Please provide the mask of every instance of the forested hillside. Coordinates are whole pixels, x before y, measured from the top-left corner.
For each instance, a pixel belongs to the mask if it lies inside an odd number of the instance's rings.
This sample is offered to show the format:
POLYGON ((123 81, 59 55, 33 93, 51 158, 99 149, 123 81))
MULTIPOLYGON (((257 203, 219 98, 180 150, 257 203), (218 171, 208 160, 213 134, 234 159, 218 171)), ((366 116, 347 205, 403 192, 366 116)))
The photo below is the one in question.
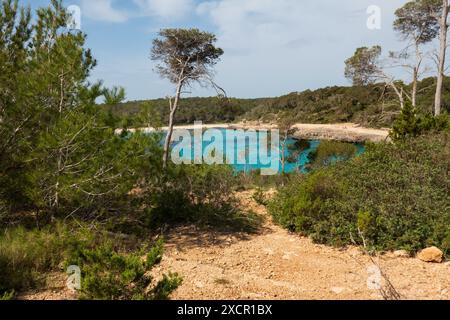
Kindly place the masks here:
MULTIPOLYGON (((329 87, 313 91, 309 90, 274 98, 246 99, 225 98, 221 97, 195 98, 185 98, 180 104, 180 109, 175 118, 176 124, 191 124, 199 119, 205 123, 215 123, 234 122, 243 120, 269 122, 275 121, 281 112, 286 113, 300 123, 331 123, 352 122, 371 127, 390 127, 401 111, 395 96, 391 89, 380 84, 357 87, 329 87)), ((145 101, 133 101, 110 106, 102 104, 101 108, 107 111, 118 120, 120 126, 130 127, 144 125, 141 115, 145 106, 149 106, 162 116, 163 123, 167 122, 169 110, 167 99, 157 99, 145 101)), ((435 78, 426 78, 419 83, 419 95, 418 100, 419 110, 423 113, 431 113, 434 101, 435 78)), ((450 78, 446 78, 444 94, 444 109, 450 110, 450 78)))
MULTIPOLYGON (((246 114, 260 105, 264 104, 266 99, 242 99, 215 97, 208 97, 206 98, 185 98, 180 103, 180 110, 175 116, 175 124, 181 124, 192 123, 195 121, 200 120, 205 123, 234 122, 238 120, 246 114)), ((163 123, 167 123, 169 114, 169 103, 167 99, 154 99, 156 100, 138 101, 132 101, 114 105, 103 105, 99 107, 106 111, 117 121, 119 126, 131 127, 145 125, 143 113, 146 108, 150 108, 162 117, 163 123)))

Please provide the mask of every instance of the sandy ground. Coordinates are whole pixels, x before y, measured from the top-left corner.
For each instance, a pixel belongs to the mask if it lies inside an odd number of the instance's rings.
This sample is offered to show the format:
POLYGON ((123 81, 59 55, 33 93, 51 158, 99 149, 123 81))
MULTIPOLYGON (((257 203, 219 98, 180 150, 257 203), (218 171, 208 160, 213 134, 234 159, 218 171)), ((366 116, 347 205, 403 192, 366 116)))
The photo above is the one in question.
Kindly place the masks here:
MULTIPOLYGON (((235 300, 281 299, 286 300, 352 300, 383 299, 381 292, 367 288, 369 277, 375 275, 368 270, 374 264, 359 248, 337 249, 321 245, 313 244, 311 240, 289 232, 273 224, 264 207, 256 204, 252 197, 253 193, 249 191, 238 194, 244 209, 250 209, 264 217, 264 223, 255 234, 218 232, 200 230, 194 226, 186 226, 173 229, 165 234, 166 250, 162 263, 153 270, 154 279, 160 279, 164 273, 177 272, 184 278, 183 283, 173 295, 172 299, 203 300, 214 300, 218 299, 235 300)), ((450 263, 435 264, 426 263, 414 258, 399 258, 390 253, 378 258, 377 262, 403 299, 419 299, 450 300, 450 263)), ((32 300, 69 300, 77 297, 65 287, 65 274, 50 274, 48 290, 23 294, 19 299, 32 300)))
MULTIPOLYGON (((343 250, 313 244, 311 240, 290 233, 272 223, 268 216, 265 223, 258 233, 250 235, 199 231, 194 227, 180 227, 166 235, 167 244, 166 253, 161 265, 154 271, 159 275, 170 270, 181 274, 184 279, 182 286, 173 294, 173 299, 302 299, 357 299, 383 299, 378 290, 369 290, 367 283, 369 276, 374 275, 367 270, 374 263, 356 247, 343 250)), ((446 264, 429 264, 414 258, 397 258, 390 254, 379 257, 379 264, 403 299, 450 299, 450 265, 446 264)), ((252 192, 245 192, 240 195, 244 206, 266 216, 266 209, 252 201, 252 192)))
POLYGON ((365 128, 356 124, 348 123, 346 124, 318 124, 320 125, 312 124, 298 124, 294 127, 298 130, 294 135, 303 139, 336 140, 354 142, 378 142, 387 141, 389 134, 389 129, 379 129, 365 128))
POLYGON ((67 278, 65 274, 61 273, 55 272, 48 275, 46 282, 48 287, 44 290, 35 290, 19 294, 18 299, 21 300, 35 300, 40 301, 47 300, 51 301, 56 300, 77 300, 78 295, 75 291, 69 290, 66 284, 67 278))
MULTIPOLYGON (((306 139, 331 140, 336 140, 354 142, 364 142, 368 141, 375 142, 385 141, 388 137, 389 133, 389 129, 379 129, 365 128, 353 123, 346 123, 342 124, 297 124, 293 127, 298 131, 293 135, 299 138, 306 139)), ((248 123, 228 124, 206 124, 202 125, 203 129, 219 128, 248 129, 260 130, 265 129, 275 129, 277 125, 269 124, 262 124, 254 122, 246 122, 248 123)), ((184 126, 176 126, 175 129, 182 130, 192 130, 197 127, 194 125, 186 125, 184 126)), ((155 130, 151 128, 141 128, 140 130, 147 132, 152 132, 155 130)), ((167 130, 167 127, 163 127, 162 130, 167 130)), ((120 129, 116 132, 120 133, 120 129)))

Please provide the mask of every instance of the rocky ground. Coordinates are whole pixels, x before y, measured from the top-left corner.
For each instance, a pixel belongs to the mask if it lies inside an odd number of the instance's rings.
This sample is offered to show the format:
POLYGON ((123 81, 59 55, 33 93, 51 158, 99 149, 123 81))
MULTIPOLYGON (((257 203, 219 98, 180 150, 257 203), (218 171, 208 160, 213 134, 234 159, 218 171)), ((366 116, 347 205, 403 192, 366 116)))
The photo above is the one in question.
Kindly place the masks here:
MULTIPOLYGON (((389 279, 396 291, 400 294, 402 299, 450 299, 450 263, 426 263, 416 258, 402 257, 402 252, 387 254, 373 260, 356 247, 341 250, 314 244, 309 239, 290 233, 274 224, 268 215, 265 208, 255 203, 252 192, 244 192, 239 195, 243 207, 250 209, 264 217, 264 225, 254 234, 207 231, 201 230, 194 226, 179 227, 166 233, 166 251, 162 262, 154 271, 154 276, 158 278, 170 271, 179 273, 184 279, 183 284, 173 295, 172 299, 225 299, 229 300, 240 299, 311 299, 315 300, 326 299, 383 299, 383 295, 376 289, 377 269, 373 267, 375 262, 389 279)), ((44 291, 26 293, 21 299, 42 300, 73 299, 77 297, 65 287, 65 277, 61 274, 52 274, 49 280, 50 288, 44 291)))
MULTIPOLYGON (((264 207, 258 205, 253 201, 251 192, 244 192, 241 196, 243 205, 266 217, 266 222, 257 234, 232 234, 201 231, 194 227, 181 227, 166 234, 167 249, 162 263, 155 272, 160 274, 170 270, 183 275, 184 282, 174 295, 173 299, 358 299, 382 299, 381 291, 369 289, 368 285, 375 276, 372 260, 357 248, 349 248, 342 250, 314 244, 310 240, 291 233, 273 224, 264 207)), ((450 299, 450 265, 444 263, 438 264, 426 263, 414 258, 399 257, 393 254, 388 254, 375 259, 398 293, 405 299, 450 299)))

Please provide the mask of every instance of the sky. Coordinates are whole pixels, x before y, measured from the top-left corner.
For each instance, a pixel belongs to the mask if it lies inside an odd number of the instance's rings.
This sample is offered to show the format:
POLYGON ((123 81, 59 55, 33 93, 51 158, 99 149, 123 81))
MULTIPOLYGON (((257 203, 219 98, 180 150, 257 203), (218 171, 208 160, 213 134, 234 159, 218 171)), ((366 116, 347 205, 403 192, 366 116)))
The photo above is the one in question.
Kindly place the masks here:
MULTIPOLYGON (((160 29, 172 27, 188 28, 193 27, 216 33, 219 45, 226 52, 216 67, 216 82, 227 91, 228 96, 246 98, 279 96, 292 92, 337 85, 350 85, 344 76, 345 60, 352 55, 357 47, 380 44, 387 51, 400 49, 405 46, 391 28, 395 10, 405 4, 407 0, 64 0, 65 5, 78 5, 81 10, 81 30, 88 35, 87 46, 92 49, 98 64, 91 76, 92 81, 102 78, 107 86, 122 86, 126 88, 128 100, 158 98, 173 94, 173 86, 154 72, 155 64, 150 58, 151 43, 160 29), (367 11, 370 6, 378 6, 381 10, 380 28, 368 28, 367 21, 373 15, 367 11)), ((193 86, 187 96, 214 96, 215 90, 193 86)), ((33 8, 49 4, 50 0, 23 0, 22 3, 29 3, 33 8)))

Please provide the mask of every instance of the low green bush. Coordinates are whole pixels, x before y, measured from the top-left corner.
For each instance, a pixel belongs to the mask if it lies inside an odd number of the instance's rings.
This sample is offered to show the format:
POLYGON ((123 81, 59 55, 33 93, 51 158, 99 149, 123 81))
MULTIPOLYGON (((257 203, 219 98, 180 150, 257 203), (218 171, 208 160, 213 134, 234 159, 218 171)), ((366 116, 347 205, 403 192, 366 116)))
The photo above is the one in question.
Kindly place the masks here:
POLYGON ((15 291, 9 291, 11 292, 6 292, 2 294, 0 294, 0 301, 4 301, 13 300, 15 296, 15 291))
POLYGON ((72 227, 62 224, 58 224, 39 230, 30 230, 20 227, 5 230, 0 237, 0 296, 4 299, 12 299, 16 292, 20 292, 28 289, 41 288, 45 286, 46 275, 50 272, 63 272, 66 267, 73 265, 80 267, 82 273, 80 299, 167 299, 171 292, 177 288, 181 282, 181 278, 175 274, 170 274, 164 277, 159 283, 152 285, 152 278, 148 275, 152 268, 161 261, 163 253, 163 243, 161 239, 153 246, 138 246, 132 238, 122 239, 105 231, 97 231, 102 229, 98 225, 95 232, 91 227, 72 227))
POLYGON ((81 299, 98 300, 141 300, 168 299, 169 295, 181 284, 181 278, 176 274, 165 275, 164 278, 151 288, 152 278, 149 273, 154 266, 161 261, 163 250, 163 243, 160 239, 156 244, 147 254, 145 260, 143 257, 147 251, 145 247, 133 253, 121 253, 116 250, 112 242, 106 241, 98 245, 90 247, 77 247, 71 252, 69 257, 66 262, 67 265, 75 265, 81 268, 81 299))
POLYGON ((285 185, 287 182, 298 174, 297 172, 292 173, 288 174, 270 175, 262 175, 260 169, 258 169, 248 172, 241 172, 238 174, 236 176, 235 188, 239 190, 249 190, 257 188, 262 188, 266 189, 276 187, 281 185, 285 185))
POLYGON ((261 188, 258 187, 254 192, 253 194, 253 198, 255 201, 257 203, 261 205, 266 206, 268 203, 267 198, 264 192, 261 188))
POLYGON ((406 103, 400 114, 394 122, 393 127, 390 133, 390 137, 395 141, 409 138, 413 138, 432 131, 450 131, 450 115, 445 114, 435 117, 429 113, 425 114, 420 114, 418 108, 413 107, 411 103, 406 103))
POLYGON ((172 225, 178 223, 195 223, 200 226, 208 226, 222 228, 228 228, 251 231, 255 228, 254 220, 239 209, 235 195, 236 183, 237 179, 231 166, 219 166, 200 165, 196 166, 178 166, 171 168, 166 180, 161 183, 162 190, 146 196, 153 198, 147 202, 157 204, 146 209, 146 223, 151 229, 165 225, 172 225))
POLYGON ((335 141, 326 141, 321 141, 321 142, 316 150, 310 153, 308 157, 310 161, 309 168, 316 168, 330 165, 339 161, 345 161, 350 159, 357 154, 358 150, 357 146, 355 144, 343 142, 335 141))
POLYGON ((6 206, 6 205, 2 200, 0 197, 0 225, 2 225, 7 219, 9 217, 8 212, 6 206))
POLYGON ((450 181, 448 173, 450 168, 450 135, 446 133, 436 133, 412 139, 407 139, 394 144, 369 145, 364 155, 347 162, 342 162, 330 167, 320 169, 312 173, 291 181, 275 198, 268 206, 276 222, 289 229, 310 236, 317 242, 339 246, 343 246, 355 243, 362 244, 364 239, 367 244, 376 250, 386 250, 403 249, 414 252, 428 246, 434 245, 442 249, 446 255, 450 255, 450 181))
POLYGON ((43 284, 45 278, 43 275, 46 271, 57 269, 59 263, 63 261, 66 240, 69 235, 67 230, 59 226, 52 228, 45 228, 41 230, 28 230, 22 227, 7 230, 1 233, 0 238, 0 294, 13 290, 20 291, 24 289, 38 286, 43 284))

